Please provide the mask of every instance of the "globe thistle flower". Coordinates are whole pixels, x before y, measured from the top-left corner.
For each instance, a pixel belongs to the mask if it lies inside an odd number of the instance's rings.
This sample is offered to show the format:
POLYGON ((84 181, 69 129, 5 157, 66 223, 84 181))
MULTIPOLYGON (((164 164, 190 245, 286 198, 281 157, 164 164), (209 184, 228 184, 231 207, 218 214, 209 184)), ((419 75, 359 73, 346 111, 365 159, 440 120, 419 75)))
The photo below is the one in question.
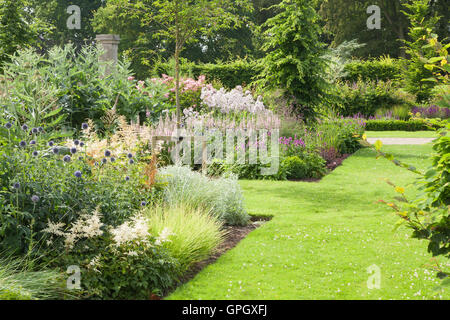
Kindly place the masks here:
POLYGON ((81 157, 80 155, 78 158, 79 161, 82 161, 83 159, 82 155, 81 157))
POLYGON ((32 131, 33 134, 37 134, 38 132, 38 128, 33 128, 32 131))
POLYGON ((132 159, 130 159, 129 162, 130 165, 134 164, 134 160, 132 159))
POLYGON ((113 157, 111 157, 110 160, 111 162, 115 162, 116 159, 113 157))
POLYGON ((67 163, 71 161, 71 157, 69 155, 65 155, 67 156, 64 156, 63 161, 67 163))
POLYGON ((52 147, 54 144, 54 142, 53 141, 49 141, 48 144, 48 146, 52 147))
POLYGON ((80 141, 78 140, 74 140, 74 145, 78 146, 80 143, 80 141))
POLYGON ((10 128, 11 130, 12 124, 9 122, 5 124, 4 127, 9 130, 10 128))
POLYGON ((26 147, 26 145, 27 145, 25 141, 21 141, 19 144, 20 147, 26 147))
POLYGON ((80 147, 83 147, 85 145, 84 142, 80 142, 80 147))
POLYGON ((37 152, 39 151, 33 151, 32 154, 34 157, 37 157, 39 153, 37 152))
POLYGON ((105 157, 110 157, 111 155, 111 151, 107 150, 104 152, 105 157))
POLYGON ((94 164, 96 166, 100 165, 98 164, 100 163, 96 161, 94 164))
POLYGON ((17 182, 13 184, 13 188, 15 189, 19 189, 21 185, 19 184, 21 183, 17 182))
POLYGON ((36 141, 35 140, 31 140, 30 143, 30 145, 35 145, 36 143, 36 141))
POLYGON ((24 125, 23 124, 21 128, 23 129, 21 130, 27 131, 28 130, 28 126, 25 124, 24 125))
POLYGON ((125 178, 125 181, 129 181, 130 179, 129 175, 128 177, 127 175, 125 178))
POLYGON ((79 171, 75 171, 74 176, 78 178, 81 178, 82 177, 82 173, 79 171))
POLYGON ((33 203, 37 203, 40 199, 37 195, 33 195, 31 198, 31 199, 33 203))
POLYGON ((147 203, 144 201, 142 201, 141 204, 141 206, 146 206, 147 203))
POLYGON ((87 127, 89 127, 87 123, 82 123, 82 129, 85 130, 89 128, 87 127))
POLYGON ((70 149, 70 153, 73 154, 75 154, 77 151, 78 150, 74 147, 70 149))
POLYGON ((41 132, 45 131, 44 130, 43 127, 38 127, 38 131, 41 132))
POLYGON ((107 159, 105 158, 104 158, 101 160, 103 164, 106 164, 107 163, 107 159))
POLYGON ((53 151, 54 154, 58 154, 59 152, 59 148, 58 147, 54 147, 52 151, 53 151))
POLYGON ((127 156, 129 159, 133 158, 133 154, 132 153, 128 153, 127 156))

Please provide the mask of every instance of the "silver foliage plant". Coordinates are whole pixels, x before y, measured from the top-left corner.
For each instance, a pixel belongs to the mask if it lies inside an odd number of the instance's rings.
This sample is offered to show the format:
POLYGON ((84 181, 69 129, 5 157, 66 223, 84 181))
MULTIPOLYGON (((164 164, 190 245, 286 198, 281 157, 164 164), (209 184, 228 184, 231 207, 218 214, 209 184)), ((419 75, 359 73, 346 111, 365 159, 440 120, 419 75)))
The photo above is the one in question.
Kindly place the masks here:
POLYGON ((243 197, 240 186, 236 177, 232 175, 212 179, 204 176, 200 173, 192 171, 189 167, 177 166, 170 166, 161 169, 157 176, 168 184, 163 191, 165 201, 170 205, 184 204, 196 208, 201 208, 207 211, 212 215, 230 225, 245 225, 249 222, 249 217, 244 208, 243 197))

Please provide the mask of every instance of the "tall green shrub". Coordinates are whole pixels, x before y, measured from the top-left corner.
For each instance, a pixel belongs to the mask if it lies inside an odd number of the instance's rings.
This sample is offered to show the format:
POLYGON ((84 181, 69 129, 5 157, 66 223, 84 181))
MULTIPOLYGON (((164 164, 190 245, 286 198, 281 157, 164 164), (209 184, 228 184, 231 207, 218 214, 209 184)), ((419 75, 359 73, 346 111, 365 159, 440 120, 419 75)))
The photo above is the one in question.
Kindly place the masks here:
POLYGON ((405 73, 405 81, 406 89, 411 93, 415 94, 418 101, 423 101, 431 98, 431 90, 436 85, 432 82, 425 82, 421 80, 432 77, 432 72, 425 68, 426 60, 436 56, 436 52, 431 48, 425 47, 429 35, 437 24, 441 17, 432 16, 430 5, 428 0, 413 0, 411 4, 405 2, 404 6, 409 10, 404 12, 410 21, 410 26, 408 35, 410 40, 405 41, 406 53, 410 56, 407 62, 407 70, 405 73))
POLYGON ((297 112, 307 119, 313 119, 318 112, 318 108, 327 94, 328 84, 326 80, 327 61, 324 57, 326 49, 320 38, 321 33, 320 18, 315 9, 315 1, 301 0, 285 0, 275 7, 282 12, 265 22, 267 41, 263 47, 268 53, 262 62, 264 67, 261 77, 260 83, 270 88, 280 88, 285 91, 285 95, 294 106, 297 112))

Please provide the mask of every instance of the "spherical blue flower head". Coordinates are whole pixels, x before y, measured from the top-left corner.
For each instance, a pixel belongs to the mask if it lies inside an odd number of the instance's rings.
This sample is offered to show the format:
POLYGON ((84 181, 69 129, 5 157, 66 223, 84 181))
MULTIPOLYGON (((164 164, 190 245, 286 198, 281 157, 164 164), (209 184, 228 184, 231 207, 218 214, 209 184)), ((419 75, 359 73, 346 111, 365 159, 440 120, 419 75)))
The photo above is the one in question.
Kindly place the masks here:
POLYGON ((102 161, 103 164, 106 164, 107 163, 107 159, 105 158, 103 158, 102 161))
POLYGON ((33 134, 37 134, 38 132, 38 128, 33 128, 32 131, 33 134))
POLYGON ((27 131, 28 130, 28 126, 25 124, 23 125, 22 126, 22 130, 27 131))
POLYGON ((68 163, 69 162, 71 161, 71 157, 69 155, 65 155, 67 156, 64 156, 63 161, 68 163))
POLYGON ((94 165, 97 166, 100 164, 97 162, 95 162, 94 165))
POLYGON ((141 204, 141 206, 146 206, 147 203, 144 201, 142 201, 141 204))
POLYGON ((17 182, 13 184, 13 188, 15 189, 19 189, 20 187, 20 183, 17 182))
POLYGON ((117 160, 113 157, 111 157, 110 160, 111 162, 115 162, 117 160))
POLYGON ((37 157, 39 153, 37 152, 39 151, 33 151, 32 155, 35 157, 37 157))
POLYGON ((133 158, 133 154, 132 153, 128 153, 127 156, 129 159, 133 158))
POLYGON ((32 202, 37 203, 40 199, 37 195, 33 195, 31 198, 32 202))
POLYGON ((9 122, 5 124, 4 127, 9 130, 10 128, 11 130, 12 124, 9 122))
POLYGON ((82 173, 80 171, 76 171, 74 174, 75 177, 80 178, 82 177, 82 173))
POLYGON ((129 162, 130 165, 134 164, 134 160, 132 159, 130 159, 129 162))
POLYGON ((111 155, 111 151, 107 150, 104 152, 105 157, 110 157, 111 155))
POLYGON ((83 147, 85 145, 84 142, 80 142, 80 147, 83 147))
POLYGON ((74 147, 70 149, 71 154, 75 154, 77 151, 78 150, 74 147))
POLYGON ((78 146, 80 143, 80 141, 78 140, 74 140, 74 145, 78 146))
POLYGON ((129 175, 128 177, 127 175, 125 178, 125 181, 129 181, 130 179, 129 175))
POLYGON ((39 127, 38 130, 39 132, 43 132, 44 131, 43 127, 39 127))
POLYGON ((77 160, 82 161, 83 159, 83 157, 81 156, 77 158, 79 159, 77 160))
POLYGON ((87 123, 82 123, 82 129, 85 130, 89 128, 87 127, 89 127, 87 123))
POLYGON ((20 147, 26 147, 26 145, 27 145, 25 141, 21 141, 19 144, 20 147))
POLYGON ((31 140, 30 143, 30 145, 35 145, 36 143, 36 141, 35 140, 31 140))
POLYGON ((48 144, 48 146, 52 147, 54 144, 54 142, 53 141, 49 141, 48 144))
POLYGON ((59 152, 59 148, 58 147, 54 147, 52 151, 53 151, 54 154, 58 154, 59 152))

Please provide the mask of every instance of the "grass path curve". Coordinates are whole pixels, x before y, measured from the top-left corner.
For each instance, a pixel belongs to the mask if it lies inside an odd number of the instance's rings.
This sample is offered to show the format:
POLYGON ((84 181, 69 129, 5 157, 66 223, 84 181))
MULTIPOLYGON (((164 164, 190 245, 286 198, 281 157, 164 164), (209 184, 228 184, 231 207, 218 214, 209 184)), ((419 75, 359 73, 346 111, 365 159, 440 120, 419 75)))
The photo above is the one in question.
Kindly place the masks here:
MULTIPOLYGON (((380 199, 390 200, 395 196, 393 189, 382 180, 388 178, 398 185, 405 185, 414 181, 415 175, 395 166, 383 158, 376 160, 373 150, 364 149, 349 158, 337 169, 318 183, 257 181, 241 181, 248 211, 255 215, 273 215, 273 219, 260 228, 254 231, 234 248, 219 258, 217 262, 205 268, 194 279, 177 289, 168 299, 362 299, 420 299, 449 298, 448 292, 437 292, 433 290, 438 282, 431 268, 430 256, 426 250, 426 242, 408 238, 411 232, 404 227, 394 232, 393 225, 399 219, 387 208, 375 202, 380 199), (369 276, 367 268, 373 264, 380 268, 381 280, 380 289, 368 290, 367 281, 369 276)), ((385 146, 384 150, 393 153, 403 160, 423 169, 429 165, 428 157, 431 152, 431 144, 410 146, 385 146)))

